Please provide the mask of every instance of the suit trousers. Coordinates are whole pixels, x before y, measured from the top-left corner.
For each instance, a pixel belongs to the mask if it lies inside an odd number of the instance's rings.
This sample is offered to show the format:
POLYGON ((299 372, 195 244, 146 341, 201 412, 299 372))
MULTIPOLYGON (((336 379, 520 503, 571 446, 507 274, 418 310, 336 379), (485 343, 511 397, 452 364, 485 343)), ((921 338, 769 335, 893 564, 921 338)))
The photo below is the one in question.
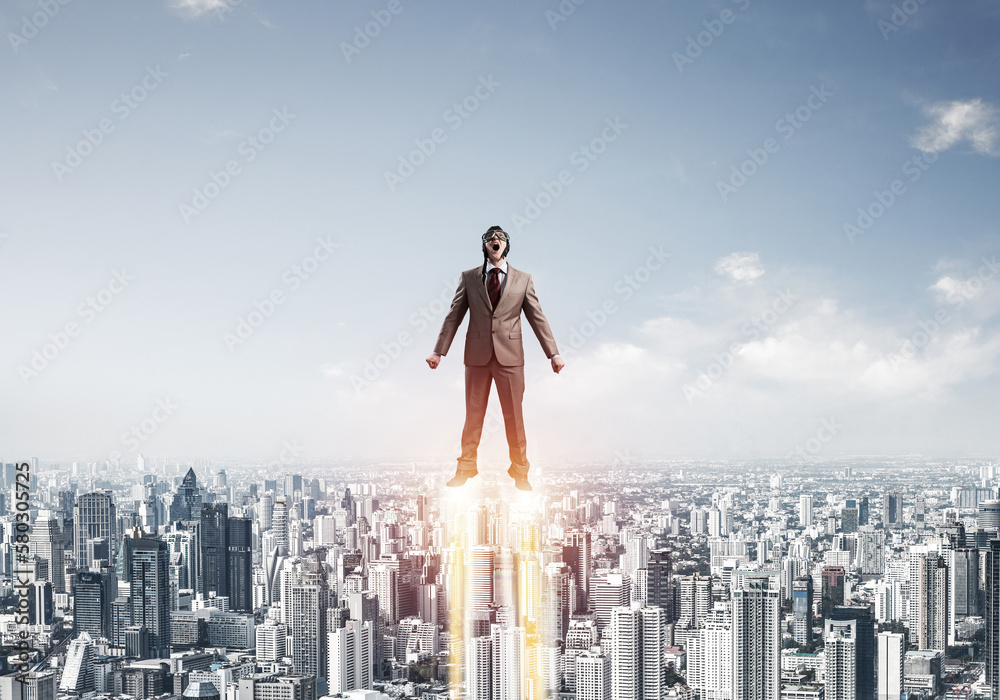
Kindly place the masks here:
POLYGON ((465 366, 466 419, 462 436, 462 454, 458 461, 458 472, 473 475, 477 473, 477 452, 480 441, 492 383, 496 383, 502 411, 511 464, 514 472, 526 477, 530 466, 526 456, 526 441, 522 411, 522 402, 524 390, 524 366, 504 366, 499 363, 494 352, 487 366, 465 366))

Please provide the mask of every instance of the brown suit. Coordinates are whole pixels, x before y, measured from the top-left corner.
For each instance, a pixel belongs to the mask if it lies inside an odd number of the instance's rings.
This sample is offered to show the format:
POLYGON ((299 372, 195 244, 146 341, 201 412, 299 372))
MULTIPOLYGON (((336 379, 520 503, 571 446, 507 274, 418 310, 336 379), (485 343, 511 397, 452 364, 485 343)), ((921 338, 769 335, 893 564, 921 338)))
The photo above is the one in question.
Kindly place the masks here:
POLYGON ((548 358, 559 353, 553 335, 536 296, 530 274, 514 269, 508 262, 507 276, 497 308, 493 310, 483 279, 481 266, 464 271, 450 309, 444 321, 433 352, 446 355, 467 311, 470 316, 465 348, 467 414, 462 439, 462 451, 458 471, 473 474, 477 473, 476 458, 489 397, 491 383, 495 380, 501 404, 512 466, 515 470, 526 477, 529 466, 521 407, 524 388, 524 357, 520 319, 523 312, 548 358))

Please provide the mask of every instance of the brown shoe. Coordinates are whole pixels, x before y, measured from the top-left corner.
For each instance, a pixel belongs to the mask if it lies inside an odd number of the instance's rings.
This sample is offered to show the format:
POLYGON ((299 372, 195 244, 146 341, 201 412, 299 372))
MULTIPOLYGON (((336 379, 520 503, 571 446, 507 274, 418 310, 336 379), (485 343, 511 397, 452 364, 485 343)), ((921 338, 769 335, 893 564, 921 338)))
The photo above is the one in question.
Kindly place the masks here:
POLYGON ((458 471, 446 484, 446 486, 455 488, 463 486, 469 479, 477 475, 479 472, 466 472, 458 471))
POLYGON ((528 492, 532 491, 532 487, 529 482, 526 475, 521 475, 514 471, 513 464, 506 473, 514 479, 514 485, 516 489, 528 492))

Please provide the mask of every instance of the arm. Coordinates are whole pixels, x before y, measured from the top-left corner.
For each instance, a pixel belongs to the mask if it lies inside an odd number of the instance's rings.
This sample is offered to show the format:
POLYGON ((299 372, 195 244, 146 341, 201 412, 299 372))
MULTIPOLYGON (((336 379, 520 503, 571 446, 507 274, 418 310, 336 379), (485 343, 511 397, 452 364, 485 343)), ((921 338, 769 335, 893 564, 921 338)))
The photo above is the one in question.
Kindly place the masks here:
POLYGON ((566 363, 559 356, 555 340, 546 318, 541 309, 533 284, 533 280, 529 274, 525 297, 522 307, 524 314, 540 343, 545 354, 551 361, 553 371, 558 373, 566 363))
POLYGON ((437 367, 442 356, 446 355, 457 331, 462 322, 469 307, 464 275, 462 275, 450 308, 443 322, 442 327, 432 353, 426 360, 432 369, 437 367))

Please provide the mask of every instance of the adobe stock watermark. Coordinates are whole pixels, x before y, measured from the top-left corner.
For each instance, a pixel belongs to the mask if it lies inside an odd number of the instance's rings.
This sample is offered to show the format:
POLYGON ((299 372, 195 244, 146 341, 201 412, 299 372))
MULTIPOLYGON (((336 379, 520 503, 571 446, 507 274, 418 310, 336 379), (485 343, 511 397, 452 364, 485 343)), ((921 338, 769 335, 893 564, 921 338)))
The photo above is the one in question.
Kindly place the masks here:
MULTIPOLYGON (((169 397, 155 399, 156 406, 148 415, 122 433, 119 441, 132 452, 138 452, 143 443, 156 433, 167 420, 174 415, 177 407, 169 397)), ((113 462, 119 461, 124 454, 120 451, 113 451, 108 458, 113 462)))
POLYGON ((794 447, 790 453, 786 454, 785 459, 793 459, 794 457, 805 458, 811 457, 816 455, 845 427, 841 424, 837 423, 836 419, 831 417, 823 419, 820 426, 814 435, 801 444, 794 447))
POLYGON ((30 360, 17 366, 16 372, 26 386, 52 363, 70 345, 73 340, 81 335, 84 329, 96 320, 128 286, 134 279, 124 268, 120 271, 112 271, 111 277, 106 285, 78 305, 76 313, 82 321, 69 321, 61 328, 49 334, 46 340, 39 347, 32 350, 30 360))
POLYGON ((283 132, 296 116, 287 112, 287 107, 272 109, 273 115, 267 125, 258 130, 256 134, 243 140, 237 148, 237 157, 230 159, 220 171, 209 171, 208 182, 201 187, 193 188, 190 203, 182 202, 178 204, 178 210, 185 224, 189 225, 192 219, 200 214, 232 184, 233 179, 244 172, 244 167, 255 161, 259 154, 269 147, 279 133, 283 132))
POLYGON ((275 286, 263 297, 252 302, 253 309, 237 318, 233 332, 225 331, 222 335, 223 341, 231 354, 250 339, 254 334, 289 298, 293 294, 298 291, 307 280, 317 272, 323 263, 327 262, 340 245, 332 241, 329 235, 324 238, 316 237, 316 245, 312 253, 284 270, 280 276, 281 285, 275 286))
MULTIPOLYGON (((522 213, 513 213, 511 219, 515 228, 519 234, 540 217, 544 210, 548 209, 575 181, 574 169, 562 169, 552 181, 543 181, 540 191, 534 196, 525 198, 525 207, 522 213)), ((582 173, 606 151, 611 143, 615 142, 629 126, 621 123, 621 118, 617 116, 605 120, 601 133, 586 144, 581 145, 569 155, 570 166, 574 166, 576 174, 582 173)))
POLYGON ((666 263, 671 258, 662 245, 658 247, 648 247, 648 256, 643 263, 611 285, 615 294, 604 299, 598 307, 587 311, 585 320, 573 327, 569 333, 565 355, 569 356, 578 351, 606 324, 610 317, 620 310, 620 303, 629 301, 666 263))
POLYGON ((892 12, 890 15, 889 20, 879 19, 877 25, 883 39, 887 41, 892 33, 899 31, 910 19, 914 15, 915 15, 928 0, 904 0, 901 3, 892 5, 892 12))
POLYGON ((8 32, 7 38, 15 54, 19 53, 21 48, 26 45, 39 34, 42 29, 48 25, 50 21, 58 15, 62 7, 68 5, 72 0, 39 0, 37 5, 39 9, 30 15, 21 16, 20 32, 8 32))
POLYGON ((295 462, 304 452, 304 447, 298 441, 296 437, 291 439, 283 441, 278 456, 278 464, 286 465, 295 462))
MULTIPOLYGON (((729 181, 718 180, 715 185, 724 203, 729 197, 739 191, 781 148, 781 142, 770 136, 757 148, 748 148, 746 151, 748 158, 738 165, 731 166, 729 181)), ((813 115, 824 106, 833 93, 826 89, 824 83, 818 88, 811 85, 809 96, 794 110, 779 118, 774 125, 774 130, 787 141, 810 120, 813 115)))
POLYGON ((351 42, 341 42, 340 49, 347 63, 350 64, 354 59, 359 54, 392 23, 394 17, 402 13, 405 8, 401 0, 390 0, 384 9, 374 10, 370 12, 372 19, 364 24, 355 26, 351 42))
POLYGON ((433 324, 441 319, 449 309, 455 292, 455 283, 445 280, 438 297, 432 299, 410 314, 408 322, 415 330, 414 334, 403 330, 389 341, 380 343, 379 351, 364 360, 360 374, 352 373, 348 378, 358 397, 383 375, 402 354, 405 349, 413 345, 414 340, 433 324))
POLYGON ((799 298, 787 290, 778 290, 768 306, 759 316, 754 316, 741 327, 740 334, 750 340, 740 339, 733 341, 726 351, 713 353, 713 360, 699 375, 695 382, 683 386, 682 391, 689 404, 708 390, 729 371, 745 342, 757 341, 762 335, 775 327, 781 317, 793 307, 799 298))
MULTIPOLYGON (((735 21, 737 15, 730 9, 726 8, 721 11, 716 19, 702 21, 705 29, 692 36, 687 37, 687 42, 683 53, 679 51, 674 51, 672 57, 679 73, 683 73, 685 67, 691 65, 724 33, 725 29, 735 21)), ((744 11, 750 6, 750 0, 731 0, 740 11, 744 11)))
MULTIPOLYGON (((432 130, 427 138, 419 138, 414 140, 415 149, 399 157, 397 166, 394 171, 386 170, 383 177, 391 192, 395 192, 397 187, 413 174, 436 152, 439 146, 448 140, 448 132, 445 128, 437 127, 432 130)), ((457 131, 494 93, 501 84, 490 75, 480 76, 475 88, 463 99, 454 103, 442 113, 442 119, 452 132, 457 131)))
MULTIPOLYGON (((867 206, 858 207, 857 211, 858 215, 854 222, 845 222, 842 227, 849 242, 853 244, 856 238, 869 231, 873 226, 909 189, 903 179, 894 179, 885 190, 874 189, 872 201, 867 206)), ((938 154, 932 151, 918 154, 907 160, 903 165, 901 171, 909 183, 915 183, 939 158, 938 154)))
POLYGON ((128 118, 162 83, 168 75, 158 64, 154 67, 147 66, 145 75, 130 89, 122 93, 110 103, 109 114, 117 116, 117 122, 110 116, 102 117, 93 128, 83 129, 80 133, 83 138, 75 144, 66 147, 66 155, 62 160, 54 161, 50 164, 59 183, 77 168, 104 143, 106 136, 116 131, 117 125, 128 118))
POLYGON ((578 7, 584 4, 588 0, 561 0, 555 10, 546 10, 545 17, 552 31, 556 31, 558 25, 568 20, 576 11, 578 7))
MULTIPOLYGON (((918 352, 930 344, 953 318, 951 311, 946 308, 938 308, 931 317, 918 322, 918 328, 908 338, 904 339, 898 352, 888 354, 886 358, 891 368, 897 371, 914 359, 918 352)), ((986 285, 1000 270, 995 254, 991 259, 981 258, 983 264, 974 276, 966 280, 956 289, 950 291, 946 297, 946 301, 955 305, 955 310, 963 308, 966 303, 976 297, 986 285)))

